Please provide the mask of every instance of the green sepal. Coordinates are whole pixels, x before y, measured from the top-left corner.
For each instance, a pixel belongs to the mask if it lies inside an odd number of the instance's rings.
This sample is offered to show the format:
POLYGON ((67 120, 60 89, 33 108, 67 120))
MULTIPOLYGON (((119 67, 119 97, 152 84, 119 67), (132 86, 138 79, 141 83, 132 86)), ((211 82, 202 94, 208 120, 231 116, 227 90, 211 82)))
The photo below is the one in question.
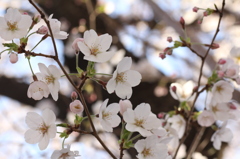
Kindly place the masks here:
POLYGON ((69 135, 65 132, 63 132, 60 134, 60 138, 68 138, 69 135))
POLYGON ((68 124, 64 123, 60 123, 62 124, 58 124, 55 126, 64 127, 68 127, 68 124))
MULTIPOLYGON (((182 42, 178 41, 174 41, 174 48, 178 48, 178 47, 182 46, 182 42)), ((181 40, 181 37, 180 38, 181 40)))
POLYGON ((184 101, 180 103, 180 108, 181 108, 187 111, 190 111, 190 106, 186 103, 188 102, 184 101))
POLYGON ((212 76, 208 78, 208 83, 209 85, 218 81, 219 79, 216 71, 213 71, 212 76))
POLYGON ((133 141, 126 141, 128 142, 124 142, 123 148, 128 149, 135 146, 134 145, 132 142, 133 141))
POLYGON ((83 120, 83 117, 81 117, 76 114, 75 117, 74 124, 76 125, 80 125, 83 120))
POLYGON ((18 47, 19 47, 17 44, 13 43, 2 43, 4 47, 8 47, 12 50, 17 52, 18 51, 18 47))
POLYGON ((198 117, 202 112, 194 112, 193 116, 192 117, 193 120, 196 121, 198 117))
POLYGON ((94 68, 94 64, 96 63, 89 61, 87 67, 87 76, 89 77, 93 77, 94 76, 96 72, 94 68))
POLYGON ((124 130, 120 140, 124 139, 125 141, 128 140, 129 136, 131 133, 131 132, 125 129, 124 130))
POLYGON ((21 45, 22 43, 27 44, 28 40, 28 38, 21 38, 20 41, 21 45))
POLYGON ((176 115, 176 111, 174 109, 173 111, 169 111, 168 114, 171 118, 173 115, 176 115))

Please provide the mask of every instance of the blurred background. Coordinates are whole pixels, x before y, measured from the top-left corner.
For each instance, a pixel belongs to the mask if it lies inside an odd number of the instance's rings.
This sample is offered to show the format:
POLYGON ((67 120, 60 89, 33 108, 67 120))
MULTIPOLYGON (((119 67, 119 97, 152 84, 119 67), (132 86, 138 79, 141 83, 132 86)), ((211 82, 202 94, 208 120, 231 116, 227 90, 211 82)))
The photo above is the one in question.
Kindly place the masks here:
MULTIPOLYGON (((61 29, 69 33, 69 39, 56 41, 60 59, 68 72, 75 73, 75 53, 71 46, 74 39, 82 37, 85 30, 94 29, 99 35, 107 33, 113 36, 111 49, 117 52, 113 58, 106 63, 96 65, 97 72, 106 73, 112 73, 123 56, 130 56, 133 60, 132 69, 139 71, 143 78, 141 84, 133 88, 133 94, 130 100, 134 107, 143 102, 150 104, 154 113, 167 112, 173 109, 179 103, 169 95, 169 86, 172 82, 192 80, 196 82, 199 74, 200 59, 186 48, 179 48, 173 51, 172 55, 163 60, 158 55, 167 47, 173 46, 167 42, 167 37, 172 37, 174 41, 184 34, 179 23, 181 15, 185 20, 188 35, 194 43, 210 43, 215 32, 219 16, 215 14, 204 18, 201 26, 197 22, 203 17, 202 10, 197 13, 192 11, 192 7, 213 8, 215 3, 220 9, 222 0, 105 0, 36 0, 36 2, 48 16, 53 13, 53 17, 61 21, 61 29)), ((28 63, 23 54, 19 55, 19 60, 15 65, 9 62, 9 56, 6 52, 1 55, 0 66, 0 119, 1 123, 0 136, 0 159, 24 159, 37 158, 42 159, 49 158, 54 150, 61 149, 61 140, 58 136, 51 142, 46 150, 40 151, 37 145, 30 145, 24 141, 24 133, 28 129, 25 123, 26 112, 32 111, 40 113, 45 107, 53 110, 57 116, 57 123, 66 122, 73 122, 74 114, 69 111, 70 95, 74 89, 65 78, 61 78, 61 88, 58 101, 54 102, 51 96, 40 101, 36 101, 27 97, 27 91, 29 84, 32 80, 31 73, 28 63)), ((227 0, 220 31, 215 42, 219 44, 220 48, 216 50, 211 50, 204 69, 202 83, 204 84, 220 58, 230 57, 236 60, 240 60, 240 14, 239 10, 240 0, 227 0)), ((223 159, 238 159, 240 150, 240 138, 236 136, 229 145, 223 145, 221 151, 215 151, 209 141, 213 133, 212 129, 207 129, 196 151, 201 152, 194 155, 194 159, 214 158, 223 159)), ((74 133, 64 142, 71 145, 71 150, 79 150, 82 159, 105 159, 109 158, 107 154, 93 137, 86 135, 80 135, 74 133)), ((109 104, 121 100, 114 94, 109 95, 102 87, 89 80, 84 87, 84 96, 92 113, 97 114, 102 101, 110 97, 109 104)), ((27 0, 0 0, 0 16, 4 16, 8 7, 18 8, 22 12, 27 12, 30 16, 38 15, 37 11, 33 8, 27 0)), ((114 130, 115 134, 104 133, 98 121, 94 121, 101 136, 114 153, 118 154, 117 140, 120 132, 120 127, 114 130)), ((34 52, 54 55, 51 39, 47 39, 34 49, 34 52)), ((39 72, 38 63, 41 62, 47 65, 57 65, 53 60, 41 57, 31 58, 34 72, 39 72)), ((196 131, 195 129, 187 139, 186 144, 178 158, 184 158, 184 154, 188 149, 196 131)), ((42 36, 34 35, 29 39, 28 49, 33 48, 42 36)), ((201 45, 192 46, 200 54, 205 55, 207 48, 201 45)), ((136 158, 136 152, 133 148, 126 152, 125 158, 136 158)), ((83 60, 83 56, 80 53, 79 64, 82 69, 86 68, 87 61, 83 60)), ((197 102, 198 109, 204 108, 204 93, 197 102)), ((237 135, 240 129, 239 122, 231 122, 232 127, 237 135)), ((240 101, 238 87, 234 94, 234 100, 240 101)), ((0 38, 0 51, 4 50, 3 44, 4 40, 0 38)), ((44 22, 40 21, 33 30, 43 26, 44 22)), ((83 128, 89 129, 89 123, 84 123, 83 128)), ((73 77, 75 84, 79 83, 78 79, 73 77)), ((103 80, 107 82, 108 78, 99 76, 103 80)))

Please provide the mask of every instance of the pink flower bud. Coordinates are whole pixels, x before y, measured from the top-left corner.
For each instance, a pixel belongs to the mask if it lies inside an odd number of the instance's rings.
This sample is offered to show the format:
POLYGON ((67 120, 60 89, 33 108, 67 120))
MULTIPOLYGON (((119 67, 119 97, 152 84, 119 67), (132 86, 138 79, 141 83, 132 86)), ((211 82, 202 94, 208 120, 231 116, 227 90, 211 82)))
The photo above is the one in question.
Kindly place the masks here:
POLYGON ((170 55, 172 55, 172 49, 168 47, 164 49, 164 53, 170 55))
POLYGON ((160 113, 157 115, 159 117, 157 118, 164 119, 165 115, 165 113, 160 113))
POLYGON ((48 33, 48 28, 47 27, 43 25, 43 26, 40 27, 37 31, 38 34, 43 34, 44 35, 48 33))
POLYGON ((9 57, 10 58, 10 62, 13 64, 17 62, 18 60, 18 54, 14 53, 11 53, 9 57))
POLYGON ((160 58, 165 59, 166 57, 166 55, 164 53, 160 53, 159 56, 160 58))
POLYGON ((176 93, 177 89, 177 87, 176 86, 172 86, 171 88, 174 93, 176 93))
POLYGON ((70 109, 73 113, 77 114, 81 114, 83 112, 84 108, 82 104, 79 100, 74 100, 74 101, 70 103, 70 109))
POLYGON ((77 44, 79 42, 84 42, 83 38, 76 38, 73 42, 72 44, 72 48, 77 52, 81 51, 80 50, 77 44))
POLYGON ((34 16, 33 19, 34 22, 37 23, 41 20, 41 16, 38 14, 34 16))
POLYGON ((28 15, 28 13, 27 12, 23 12, 23 15, 28 15))
POLYGON ((199 8, 198 7, 194 7, 193 10, 193 12, 198 12, 199 8))
POLYGON ((183 17, 180 18, 180 23, 183 29, 185 29, 185 19, 184 21, 183 17))
POLYGON ((199 19, 197 23, 200 24, 202 24, 203 19, 199 19))
POLYGON ((223 78, 224 76, 224 72, 222 71, 218 71, 217 74, 219 78, 223 78))
POLYGON ((77 93, 74 91, 71 93, 71 97, 72 101, 76 100, 78 97, 77 93))
POLYGON ((221 59, 218 61, 218 65, 219 63, 221 65, 226 63, 226 60, 225 59, 221 59))
POLYGON ((211 47, 211 49, 216 49, 220 47, 219 44, 215 43, 213 43, 211 47))
POLYGON ((170 44, 172 41, 172 37, 167 37, 167 40, 170 44))
POLYGON ((132 103, 128 100, 121 100, 119 101, 120 109, 120 114, 123 115, 123 114, 128 108, 132 109, 132 103))
POLYGON ((234 104, 230 102, 230 103, 227 104, 230 109, 236 110, 237 108, 234 104))
POLYGON ((203 14, 204 16, 208 16, 208 14, 209 16, 208 11, 207 11, 203 12, 203 14))

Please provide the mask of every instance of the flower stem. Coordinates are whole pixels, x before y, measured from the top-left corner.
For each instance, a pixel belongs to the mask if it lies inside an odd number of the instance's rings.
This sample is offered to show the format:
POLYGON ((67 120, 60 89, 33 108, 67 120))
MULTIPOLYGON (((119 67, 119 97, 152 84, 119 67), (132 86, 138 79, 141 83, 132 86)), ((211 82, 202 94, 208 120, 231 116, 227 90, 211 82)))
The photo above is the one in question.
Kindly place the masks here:
POLYGON ((1 50, 0 55, 4 52, 8 50, 9 50, 11 49, 6 49, 2 51, 1 50))
POLYGON ((100 73, 95 73, 95 75, 103 75, 110 76, 114 76, 112 74, 108 74, 100 73))
POLYGON ((62 145, 62 149, 64 149, 64 143, 66 139, 66 136, 63 140, 62 145))
POLYGON ((37 32, 33 32, 26 37, 27 38, 36 33, 37 32))
POLYGON ((33 76, 35 75, 32 68, 30 61, 30 57, 27 57, 30 68, 31 71, 33 76))
POLYGON ((140 135, 142 134, 139 134, 135 136, 128 141, 132 141, 142 136, 140 135))
POLYGON ((44 40, 41 39, 31 50, 31 52, 44 40))

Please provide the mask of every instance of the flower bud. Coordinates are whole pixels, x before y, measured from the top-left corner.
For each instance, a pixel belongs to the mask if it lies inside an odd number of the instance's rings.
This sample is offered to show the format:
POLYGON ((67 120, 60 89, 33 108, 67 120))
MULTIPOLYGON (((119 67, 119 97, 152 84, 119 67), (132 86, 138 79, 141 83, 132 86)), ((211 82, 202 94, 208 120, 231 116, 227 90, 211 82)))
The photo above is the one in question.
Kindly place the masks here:
POLYGON ((81 114, 83 112, 84 108, 82 104, 79 100, 74 100, 74 101, 70 103, 70 109, 73 113, 77 114, 81 114))
POLYGON ((171 88, 174 93, 176 93, 177 89, 177 87, 176 86, 172 86, 171 88))
POLYGON ((197 22, 198 24, 202 24, 203 19, 199 19, 197 22))
POLYGON ((77 93, 74 91, 71 93, 71 97, 72 101, 76 100, 78 97, 77 93))
POLYGON ((199 8, 198 7, 194 7, 193 10, 193 12, 198 12, 199 8))
POLYGON ((224 72, 222 71, 218 71, 217 74, 219 78, 223 78, 224 76, 224 72))
POLYGON ((234 104, 230 102, 230 103, 227 104, 230 109, 234 110, 238 109, 237 108, 234 104))
POLYGON ((73 42, 72 44, 72 48, 77 52, 81 51, 80 50, 77 44, 79 42, 84 42, 83 38, 76 38, 73 42))
POLYGON ((14 53, 11 53, 9 57, 10 58, 10 62, 13 64, 17 62, 18 60, 18 54, 14 53))
POLYGON ((172 39, 172 37, 167 37, 167 40, 170 44, 173 40, 172 39))
POLYGON ((160 58, 165 59, 166 57, 166 55, 164 53, 160 53, 159 56, 160 58))
POLYGON ((128 100, 120 100, 119 104, 120 106, 120 113, 122 116, 124 112, 129 108, 133 109, 132 108, 132 103, 128 100))
POLYGON ((160 113, 157 115, 159 117, 157 118, 164 119, 165 115, 165 113, 160 113))
POLYGON ((28 15, 28 13, 26 12, 21 13, 24 15, 28 15))
POLYGON ((218 61, 218 65, 219 63, 221 65, 226 63, 226 60, 225 59, 221 59, 218 61))
POLYGON ((184 21, 183 17, 180 18, 180 23, 183 29, 185 29, 185 19, 184 21))
POLYGON ((220 47, 219 44, 215 43, 214 42, 211 46, 208 44, 204 44, 204 46, 210 47, 212 49, 216 49, 220 47))
POLYGON ((164 53, 170 55, 172 55, 172 49, 168 47, 164 49, 164 53))
POLYGON ((33 19, 34 22, 37 23, 41 20, 41 16, 38 14, 34 16, 33 19))
POLYGON ((208 11, 206 11, 204 12, 203 13, 204 16, 208 16, 208 11))
POLYGON ((43 34, 44 35, 48 33, 48 28, 47 27, 43 25, 43 26, 40 27, 37 31, 38 34, 43 34))

